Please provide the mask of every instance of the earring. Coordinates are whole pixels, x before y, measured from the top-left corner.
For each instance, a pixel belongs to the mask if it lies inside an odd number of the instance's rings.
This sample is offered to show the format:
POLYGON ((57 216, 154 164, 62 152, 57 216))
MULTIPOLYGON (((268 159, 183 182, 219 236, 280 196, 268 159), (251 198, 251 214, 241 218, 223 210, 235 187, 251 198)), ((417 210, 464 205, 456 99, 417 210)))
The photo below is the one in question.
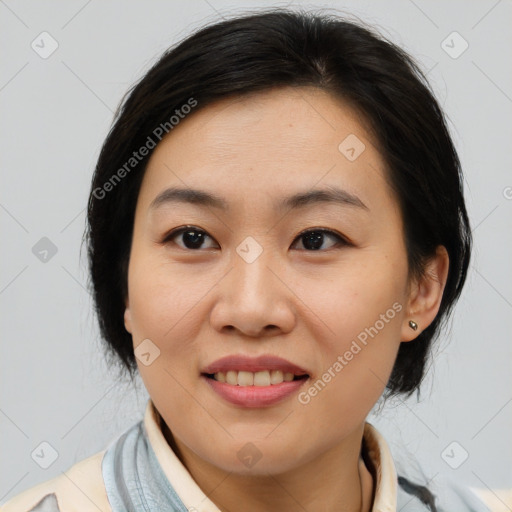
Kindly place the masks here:
POLYGON ((418 326, 418 324, 412 320, 409 321, 409 325, 413 330, 417 330, 418 326))

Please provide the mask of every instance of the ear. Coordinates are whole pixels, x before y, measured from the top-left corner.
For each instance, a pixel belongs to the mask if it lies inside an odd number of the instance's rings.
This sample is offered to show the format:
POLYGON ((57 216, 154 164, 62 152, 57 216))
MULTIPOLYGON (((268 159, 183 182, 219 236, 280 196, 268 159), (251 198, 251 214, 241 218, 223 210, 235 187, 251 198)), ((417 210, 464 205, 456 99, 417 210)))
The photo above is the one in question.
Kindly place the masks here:
POLYGON ((132 333, 132 321, 131 312, 129 304, 129 300, 130 299, 126 298, 125 303, 124 322, 125 328, 131 335, 132 333))
POLYGON ((401 336, 401 341, 407 342, 413 340, 433 322, 439 310, 448 274, 449 264, 449 257, 446 248, 441 245, 437 247, 435 256, 430 259, 426 266, 424 273, 419 280, 415 280, 410 287, 408 303, 403 321, 401 336), (418 326, 417 330, 412 329, 409 324, 412 319, 418 326))

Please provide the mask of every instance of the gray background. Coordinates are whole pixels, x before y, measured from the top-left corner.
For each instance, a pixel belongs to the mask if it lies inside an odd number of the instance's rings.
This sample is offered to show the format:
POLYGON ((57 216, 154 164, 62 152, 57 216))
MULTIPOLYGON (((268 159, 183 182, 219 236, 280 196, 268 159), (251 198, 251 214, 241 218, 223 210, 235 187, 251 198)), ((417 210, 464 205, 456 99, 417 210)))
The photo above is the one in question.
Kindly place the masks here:
MULTIPOLYGON (((512 509, 512 351, 511 346, 512 309, 512 177, 511 170, 512 114, 512 1, 417 1, 290 3, 209 0, 166 2, 76 1, 48 2, 0 0, 0 35, 3 51, 0 80, 2 186, 0 192, 0 219, 2 239, 0 286, 1 327, 0 502, 67 469, 74 463, 105 448, 109 442, 142 417, 148 395, 140 381, 136 389, 117 381, 104 362, 86 283, 85 251, 79 255, 91 174, 114 111, 124 92, 155 60, 162 51, 198 27, 246 9, 278 5, 325 7, 361 17, 413 54, 425 70, 448 117, 466 176, 466 197, 476 245, 468 281, 449 329, 443 336, 419 403, 414 399, 396 400, 370 419, 387 438, 394 454, 403 449, 421 462, 426 478, 433 482, 447 475, 473 488, 485 490, 493 498, 493 511, 512 509), (30 45, 45 30, 58 42, 58 49, 45 60, 30 45), (41 468, 30 455, 46 440, 59 455, 47 469, 41 468), (457 59, 447 54, 442 42, 455 30, 470 44, 457 59), (32 249, 45 236, 58 250, 43 263, 32 249), (466 452, 470 455, 456 470, 451 467, 461 462, 466 452)), ((455 54, 462 49, 462 39, 447 39, 455 54)))

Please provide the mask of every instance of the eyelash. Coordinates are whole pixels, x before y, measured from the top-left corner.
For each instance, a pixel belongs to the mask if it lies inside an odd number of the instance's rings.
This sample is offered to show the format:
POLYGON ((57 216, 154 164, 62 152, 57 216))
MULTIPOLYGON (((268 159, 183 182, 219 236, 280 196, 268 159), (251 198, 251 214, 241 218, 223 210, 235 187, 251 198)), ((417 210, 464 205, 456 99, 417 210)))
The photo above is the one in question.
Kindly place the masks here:
MULTIPOLYGON (((353 244, 346 238, 334 231, 323 228, 310 228, 297 235, 292 245, 302 237, 310 233, 321 233, 337 239, 337 244, 331 248, 326 250, 314 250, 300 249, 307 252, 324 252, 338 248, 337 246, 353 246, 353 244)), ((173 239, 187 231, 202 233, 213 239, 207 232, 194 226, 185 226, 171 231, 165 235, 161 243, 163 244, 167 244, 173 239)), ((184 248, 179 246, 180 249, 197 252, 202 249, 194 249, 184 248)))

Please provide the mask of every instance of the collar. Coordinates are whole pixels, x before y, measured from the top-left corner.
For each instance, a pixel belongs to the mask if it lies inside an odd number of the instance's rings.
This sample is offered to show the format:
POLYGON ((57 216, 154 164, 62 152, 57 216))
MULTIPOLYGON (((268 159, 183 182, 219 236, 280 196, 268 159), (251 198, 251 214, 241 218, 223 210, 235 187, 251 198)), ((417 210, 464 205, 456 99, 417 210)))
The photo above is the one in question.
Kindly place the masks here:
MULTIPOLYGON (((168 444, 161 430, 162 420, 151 399, 148 398, 143 421, 149 442, 167 479, 188 510, 196 510, 200 512, 220 512, 215 504, 206 496, 168 444)), ((374 499, 372 512, 395 512, 397 500, 397 475, 392 455, 385 439, 372 424, 365 422, 363 440, 366 450, 365 462, 374 479, 374 499)))

